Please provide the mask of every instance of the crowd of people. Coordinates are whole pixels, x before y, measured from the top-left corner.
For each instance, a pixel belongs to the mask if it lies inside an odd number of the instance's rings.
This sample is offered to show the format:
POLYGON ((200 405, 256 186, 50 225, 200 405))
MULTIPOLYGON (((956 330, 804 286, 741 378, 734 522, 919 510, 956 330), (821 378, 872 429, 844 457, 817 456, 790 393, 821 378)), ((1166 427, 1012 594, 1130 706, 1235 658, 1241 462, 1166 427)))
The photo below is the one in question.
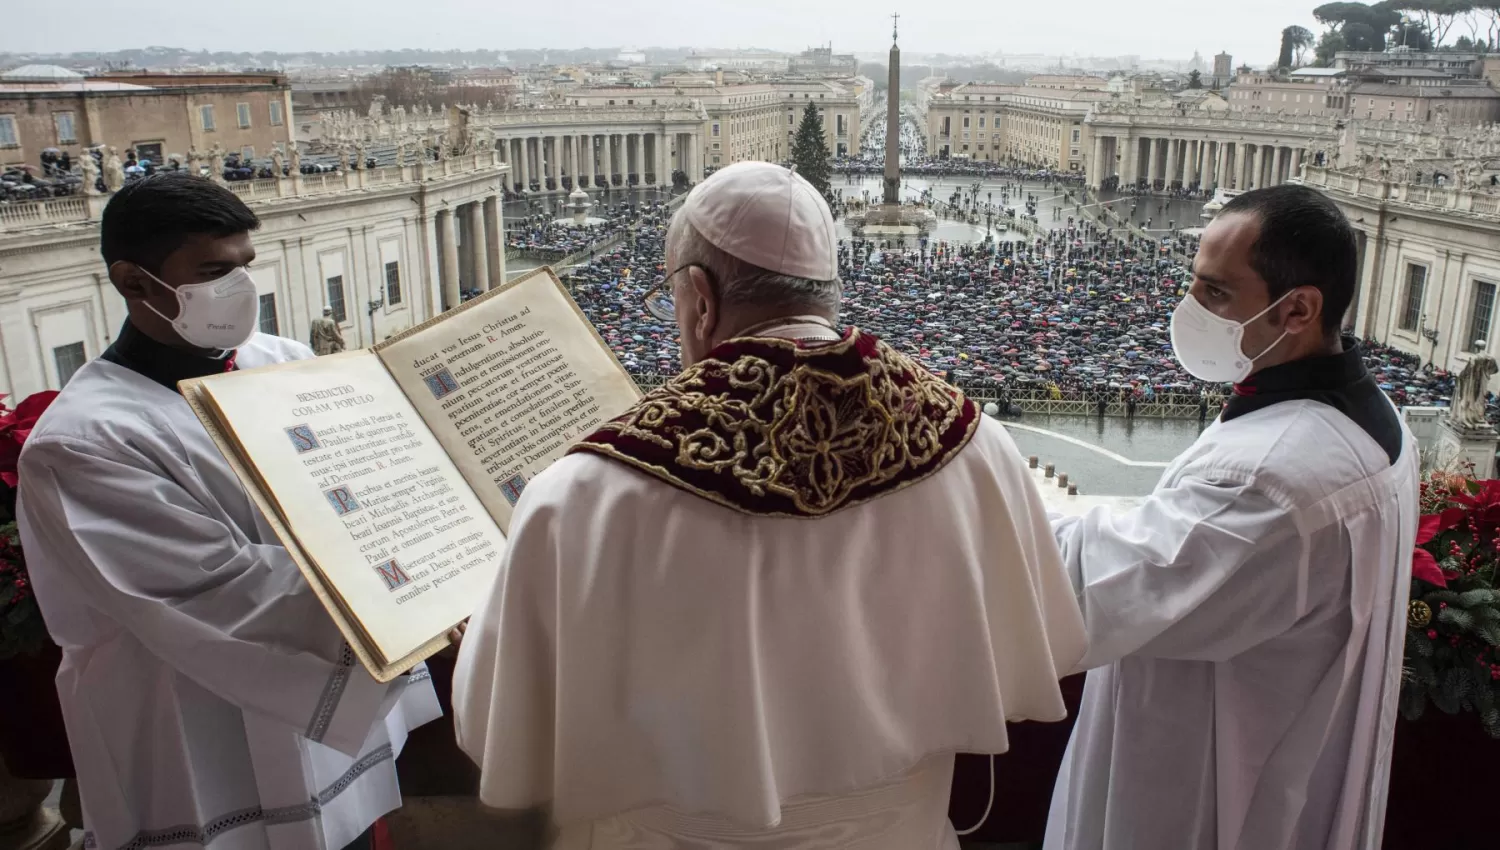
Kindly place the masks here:
MULTIPOLYGON (((1128 404, 1171 402, 1192 408, 1223 397, 1227 388, 1205 385, 1185 373, 1173 356, 1169 336, 1170 316, 1190 284, 1190 271, 1172 256, 1195 251, 1196 238, 1180 234, 1158 240, 1114 235, 1088 220, 1070 219, 1035 239, 967 244, 933 242, 914 248, 893 248, 871 241, 842 241, 839 250, 839 268, 844 287, 843 323, 869 330, 964 388, 1009 399, 1040 398, 1128 404)), ((616 211, 633 216, 635 237, 565 274, 576 300, 627 369, 638 375, 672 374, 680 367, 676 328, 653 317, 643 306, 644 295, 665 274, 664 239, 670 216, 665 206, 651 205, 616 211)), ((1447 404, 1455 377, 1394 348, 1368 342, 1363 345, 1367 366, 1393 400, 1402 405, 1447 404)), ((1500 423, 1500 406, 1490 401, 1491 419, 1500 423)))
POLYGON ((569 219, 560 219, 548 212, 539 212, 508 223, 506 243, 508 249, 527 251, 532 258, 548 260, 563 258, 585 250, 625 233, 631 225, 642 218, 653 217, 658 203, 635 205, 623 202, 613 205, 596 207, 590 211, 590 218, 596 220, 586 224, 578 224, 569 219))

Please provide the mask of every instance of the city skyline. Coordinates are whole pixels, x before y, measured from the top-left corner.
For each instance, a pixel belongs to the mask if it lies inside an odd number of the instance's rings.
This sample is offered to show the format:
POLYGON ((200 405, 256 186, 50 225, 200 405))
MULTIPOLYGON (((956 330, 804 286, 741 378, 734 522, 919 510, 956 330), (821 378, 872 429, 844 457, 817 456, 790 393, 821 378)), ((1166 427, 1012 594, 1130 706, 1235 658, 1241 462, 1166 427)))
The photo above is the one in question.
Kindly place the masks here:
MULTIPOLYGON (((405 5, 384 10, 353 0, 329 0, 316 4, 269 0, 256 4, 252 21, 287 20, 269 27, 225 27, 223 20, 182 17, 180 5, 162 0, 137 0, 126 17, 109 0, 78 0, 67 28, 8 28, 0 37, 0 53, 44 54, 114 50, 159 45, 215 51, 276 52, 419 49, 558 50, 618 47, 675 49, 695 46, 715 50, 761 48, 787 53, 831 43, 837 52, 869 54, 889 46, 890 22, 884 10, 846 0, 823 0, 813 5, 787 0, 716 10, 711 20, 687 0, 663 0, 650 6, 583 0, 570 6, 565 21, 544 4, 522 6, 499 16, 477 0, 431 0, 416 9, 405 5), (398 23, 400 16, 420 15, 421 26, 398 23)), ((983 56, 996 53, 1090 56, 1190 57, 1228 51, 1238 63, 1263 64, 1274 60, 1282 28, 1295 24, 1319 31, 1306 0, 1275 0, 1254 6, 1217 8, 1211 21, 1186 0, 1154 0, 1127 16, 1107 0, 1078 0, 1065 6, 1034 4, 1007 9, 1003 17, 976 3, 948 4, 940 14, 902 13, 901 44, 913 54, 983 56)))

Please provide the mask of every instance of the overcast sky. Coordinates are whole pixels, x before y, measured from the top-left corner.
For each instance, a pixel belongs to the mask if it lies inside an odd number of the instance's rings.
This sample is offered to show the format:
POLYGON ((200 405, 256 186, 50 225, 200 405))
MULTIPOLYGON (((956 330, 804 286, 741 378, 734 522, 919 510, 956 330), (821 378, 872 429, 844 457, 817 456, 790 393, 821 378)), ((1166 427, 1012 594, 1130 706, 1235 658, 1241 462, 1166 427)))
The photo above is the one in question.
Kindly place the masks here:
MULTIPOLYGON (((563 0, 252 0, 248 3, 208 4, 168 0, 68 0, 62 16, 33 15, 29 24, 0 27, 0 51, 108 50, 153 45, 231 50, 340 50, 362 48, 570 48, 613 45, 748 47, 795 50, 830 40, 837 51, 882 50, 889 46, 890 9, 855 0, 652 0, 563 0)), ((989 0, 950 0, 921 8, 901 3, 901 46, 909 52, 987 53, 993 51, 1187 58, 1197 49, 1206 58, 1225 49, 1239 62, 1259 64, 1275 61, 1281 28, 1296 23, 1320 32, 1310 13, 1319 0, 1260 0, 1254 3, 1204 3, 1173 0, 1122 3, 1117 0, 1000 3, 989 0)))

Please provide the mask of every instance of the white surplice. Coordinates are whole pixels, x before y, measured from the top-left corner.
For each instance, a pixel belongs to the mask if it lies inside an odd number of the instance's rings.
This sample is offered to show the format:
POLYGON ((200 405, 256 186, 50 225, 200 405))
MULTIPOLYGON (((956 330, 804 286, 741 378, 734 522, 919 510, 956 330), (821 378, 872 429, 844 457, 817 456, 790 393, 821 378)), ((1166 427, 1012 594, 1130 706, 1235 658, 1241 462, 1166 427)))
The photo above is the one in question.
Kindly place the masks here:
POLYGON ((1399 684, 1411 558, 1418 516, 1417 448, 1403 429, 1403 453, 1394 464, 1374 439, 1332 406, 1301 400, 1279 403, 1212 426, 1167 469, 1155 492, 1135 511, 1113 515, 1106 509, 1056 521, 1055 529, 1084 612, 1091 645, 1080 669, 1093 668, 1052 801, 1046 850, 1349 850, 1379 847, 1399 684))
MULTIPOLYGON (((80 789, 90 848, 210 847, 214 850, 339 850, 400 802, 393 762, 409 730, 441 714, 424 667, 389 685, 380 685, 357 663, 335 626, 184 400, 170 389, 115 363, 95 359, 80 370, 42 418, 21 455, 19 519, 28 564, 50 633, 65 651, 57 682, 80 789)), ((305 345, 260 333, 237 353, 242 369, 312 355, 305 345)))
POLYGON ((1057 681, 1085 651, 1080 617, 1033 481, 1003 426, 983 416, 972 440, 943 469, 913 485, 817 519, 773 518, 738 513, 595 454, 568 455, 529 483, 512 520, 510 544, 500 578, 471 620, 455 676, 454 711, 461 745, 482 766, 481 801, 507 809, 548 805, 560 831, 558 847, 858 845, 866 850, 957 847, 946 816, 954 752, 1002 753, 1008 748, 1006 720, 1061 720, 1066 714, 1057 681))

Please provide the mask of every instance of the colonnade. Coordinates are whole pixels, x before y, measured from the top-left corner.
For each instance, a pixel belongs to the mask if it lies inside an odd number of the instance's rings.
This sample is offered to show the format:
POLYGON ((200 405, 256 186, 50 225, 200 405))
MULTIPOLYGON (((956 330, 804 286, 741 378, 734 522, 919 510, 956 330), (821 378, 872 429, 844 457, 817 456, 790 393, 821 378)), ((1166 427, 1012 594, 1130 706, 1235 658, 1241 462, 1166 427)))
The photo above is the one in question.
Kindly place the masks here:
POLYGON ((642 131, 617 133, 562 133, 517 135, 501 138, 496 142, 503 161, 510 165, 509 181, 513 190, 538 191, 632 185, 670 185, 673 171, 684 171, 691 183, 702 179, 703 158, 700 134, 689 132, 674 133, 642 131))
POLYGON ((1120 186, 1142 186, 1161 189, 1186 188, 1221 188, 1241 190, 1277 185, 1298 175, 1306 157, 1306 149, 1300 145, 1289 145, 1278 142, 1262 143, 1201 138, 1186 139, 1166 137, 1096 134, 1093 139, 1092 155, 1086 164, 1089 185, 1097 189, 1106 178, 1118 177, 1120 186))
POLYGON ((443 311, 459 306, 462 291, 470 289, 483 290, 493 289, 503 284, 505 276, 501 214, 498 195, 490 195, 485 198, 437 210, 435 217, 436 235, 438 243, 438 269, 443 311))

